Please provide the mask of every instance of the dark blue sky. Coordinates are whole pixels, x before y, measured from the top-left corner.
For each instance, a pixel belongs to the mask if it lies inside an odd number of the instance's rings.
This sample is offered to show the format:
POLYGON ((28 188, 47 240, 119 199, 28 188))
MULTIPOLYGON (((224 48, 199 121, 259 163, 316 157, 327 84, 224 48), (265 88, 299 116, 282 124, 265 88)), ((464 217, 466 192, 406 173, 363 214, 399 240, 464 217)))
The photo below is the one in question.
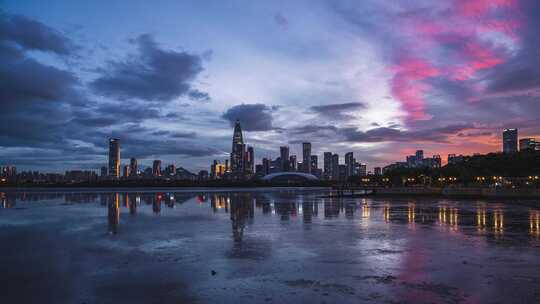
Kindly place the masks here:
POLYGON ((146 166, 155 158, 194 170, 207 168, 212 160, 228 158, 232 133, 231 120, 241 119, 247 142, 255 147, 256 158, 279 156, 279 145, 290 144, 292 153, 300 154, 300 141, 312 141, 314 153, 354 151, 359 161, 366 162, 370 168, 401 159, 419 147, 428 155, 500 151, 500 130, 505 127, 519 127, 521 136, 540 136, 540 104, 539 3, 533 0, 353 1, 150 1, 0 1, 0 165, 14 164, 23 169, 61 171, 70 168, 98 168, 106 162, 107 137, 113 136, 122 139, 122 158, 137 157, 146 166))

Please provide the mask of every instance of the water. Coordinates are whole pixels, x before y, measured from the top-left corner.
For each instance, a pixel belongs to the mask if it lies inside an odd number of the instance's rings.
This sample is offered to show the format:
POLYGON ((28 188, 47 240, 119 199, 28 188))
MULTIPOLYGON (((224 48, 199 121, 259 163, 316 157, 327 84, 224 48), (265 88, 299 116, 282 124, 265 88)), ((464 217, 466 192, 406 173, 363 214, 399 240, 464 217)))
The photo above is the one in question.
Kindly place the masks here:
POLYGON ((163 192, 140 191, 136 192, 36 192, 0 193, 0 303, 510 303, 540 303, 540 202, 427 199, 408 199, 358 198, 337 199, 323 198, 329 191, 293 189, 209 190, 200 189, 163 192))

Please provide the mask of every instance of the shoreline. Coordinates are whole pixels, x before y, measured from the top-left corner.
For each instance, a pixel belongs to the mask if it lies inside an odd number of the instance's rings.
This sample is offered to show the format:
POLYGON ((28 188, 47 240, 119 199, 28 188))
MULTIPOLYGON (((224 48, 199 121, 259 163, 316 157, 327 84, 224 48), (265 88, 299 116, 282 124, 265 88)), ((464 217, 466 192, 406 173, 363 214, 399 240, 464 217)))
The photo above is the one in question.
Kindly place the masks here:
POLYGON ((350 190, 346 190, 344 194, 338 194, 337 190, 327 186, 279 185, 273 185, 258 186, 250 185, 242 186, 238 185, 220 186, 202 186, 198 187, 182 186, 109 186, 97 186, 39 187, 35 186, 25 187, 0 187, 0 192, 110 192, 214 192, 255 191, 259 192, 264 191, 282 191, 286 190, 303 191, 329 191, 328 195, 320 195, 319 198, 347 198, 412 197, 454 198, 459 199, 540 199, 540 189, 505 189, 462 187, 451 188, 413 187, 400 187, 355 189, 356 193, 352 194, 350 190), (364 190, 373 191, 375 193, 359 193, 364 190))

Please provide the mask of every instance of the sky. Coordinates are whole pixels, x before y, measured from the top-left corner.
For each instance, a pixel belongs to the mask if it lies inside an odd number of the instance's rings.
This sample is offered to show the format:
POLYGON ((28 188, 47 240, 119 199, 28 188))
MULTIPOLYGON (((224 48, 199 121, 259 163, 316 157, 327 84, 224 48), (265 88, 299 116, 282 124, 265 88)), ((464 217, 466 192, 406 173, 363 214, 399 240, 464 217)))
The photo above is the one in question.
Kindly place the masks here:
POLYGON ((501 151, 502 128, 518 128, 520 137, 540 137, 540 0, 421 0, 399 1, 366 0, 308 1, 56 1, 0 0, 0 165, 16 165, 18 169, 60 172, 69 169, 97 169, 107 163, 108 137, 120 138, 123 164, 135 156, 144 167, 156 159, 195 171, 208 169, 212 160, 226 160, 230 154, 234 120, 240 119, 246 143, 255 147, 256 160, 279 157, 279 146, 289 145, 292 154, 301 155, 301 142, 310 141, 322 167, 322 154, 327 150, 342 155, 350 151, 370 169, 400 160, 422 148, 426 155, 469 154, 501 151))

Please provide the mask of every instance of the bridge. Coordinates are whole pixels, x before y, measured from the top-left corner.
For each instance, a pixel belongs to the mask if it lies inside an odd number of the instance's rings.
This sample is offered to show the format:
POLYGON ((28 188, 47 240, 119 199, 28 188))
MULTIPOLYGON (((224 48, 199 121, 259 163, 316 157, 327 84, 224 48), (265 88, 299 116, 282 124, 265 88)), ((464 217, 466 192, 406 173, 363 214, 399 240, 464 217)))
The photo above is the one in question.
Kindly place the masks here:
POLYGON ((315 176, 311 174, 307 173, 299 172, 277 172, 266 175, 262 178, 263 181, 274 182, 285 182, 290 183, 303 182, 318 181, 319 179, 315 176))

